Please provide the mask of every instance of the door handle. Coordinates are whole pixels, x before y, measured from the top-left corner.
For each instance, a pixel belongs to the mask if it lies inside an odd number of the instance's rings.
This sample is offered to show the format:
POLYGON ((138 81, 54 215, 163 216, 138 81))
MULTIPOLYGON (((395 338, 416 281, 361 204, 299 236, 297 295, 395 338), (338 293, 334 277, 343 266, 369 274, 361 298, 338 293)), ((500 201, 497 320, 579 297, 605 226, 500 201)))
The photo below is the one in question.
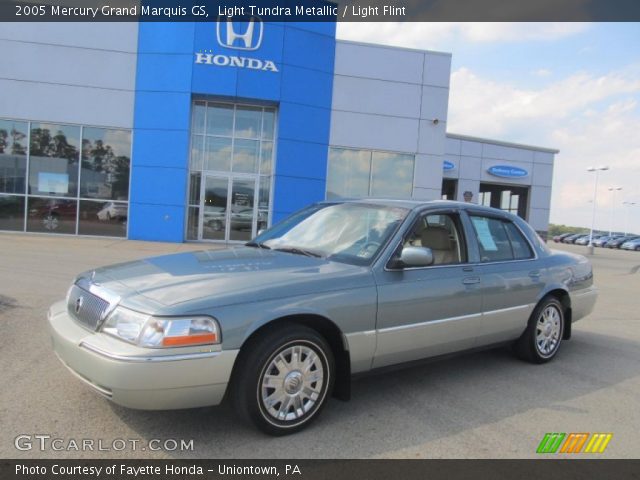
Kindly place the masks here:
POLYGON ((540 277, 541 275, 540 271, 538 270, 532 270, 534 271, 530 271, 529 274, 530 277, 536 279, 540 277))
POLYGON ((480 283, 480 278, 477 276, 473 276, 471 277, 467 277, 463 278, 462 283, 466 285, 470 285, 480 283))

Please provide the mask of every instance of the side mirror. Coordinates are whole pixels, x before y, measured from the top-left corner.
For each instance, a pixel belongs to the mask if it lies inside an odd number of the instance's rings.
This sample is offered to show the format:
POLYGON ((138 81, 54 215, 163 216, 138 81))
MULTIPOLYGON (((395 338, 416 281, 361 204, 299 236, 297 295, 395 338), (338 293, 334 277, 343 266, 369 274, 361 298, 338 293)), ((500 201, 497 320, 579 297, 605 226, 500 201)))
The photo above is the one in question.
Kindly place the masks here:
POLYGON ((432 265, 434 261, 432 249, 425 247, 405 246, 401 252, 399 258, 392 260, 390 267, 393 268, 401 268, 424 267, 432 265))
POLYGON ((265 229, 259 229, 257 232, 257 236, 258 236, 265 232, 265 229))

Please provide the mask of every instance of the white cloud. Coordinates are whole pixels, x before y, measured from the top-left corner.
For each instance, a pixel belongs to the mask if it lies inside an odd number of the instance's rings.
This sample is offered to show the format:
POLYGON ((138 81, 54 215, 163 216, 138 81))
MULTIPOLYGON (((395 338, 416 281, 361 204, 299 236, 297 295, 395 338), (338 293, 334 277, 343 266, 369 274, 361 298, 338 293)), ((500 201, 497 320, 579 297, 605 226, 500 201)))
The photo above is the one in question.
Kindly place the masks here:
MULTIPOLYGON (((612 221, 616 230, 625 230, 625 218, 621 204, 623 200, 640 201, 640 192, 637 188, 640 177, 640 77, 637 65, 599 76, 583 72, 574 74, 539 88, 524 88, 482 77, 463 67, 452 75, 448 131, 558 148, 561 152, 556 158, 551 217, 552 222, 590 226, 594 176, 585 169, 592 165, 609 165, 611 170, 601 173, 598 195, 597 228, 609 229, 612 221), (617 184, 625 188, 616 198, 616 215, 612 218, 613 195, 606 189, 617 184)), ((630 217, 635 229, 640 231, 640 207, 630 217)))
POLYGON ((422 49, 433 49, 442 48, 455 37, 465 41, 483 43, 502 42, 551 41, 580 33, 588 29, 590 24, 584 23, 517 23, 495 22, 475 23, 453 22, 423 23, 413 22, 403 23, 359 22, 338 22, 337 37, 343 39, 422 49))
POLYGON ((548 77, 552 75, 552 71, 542 68, 543 69, 539 69, 532 72, 533 75, 540 77, 548 77))
POLYGON ((635 72, 636 68, 611 73, 601 76, 597 76, 586 73, 577 73, 540 88, 522 88, 509 83, 504 83, 482 77, 464 67, 452 73, 449 118, 449 127, 452 132, 480 135, 498 136, 510 131, 531 127, 535 122, 541 122, 538 129, 567 118, 581 111, 586 116, 593 115, 594 111, 588 109, 598 102, 615 96, 640 92, 640 79, 635 72))

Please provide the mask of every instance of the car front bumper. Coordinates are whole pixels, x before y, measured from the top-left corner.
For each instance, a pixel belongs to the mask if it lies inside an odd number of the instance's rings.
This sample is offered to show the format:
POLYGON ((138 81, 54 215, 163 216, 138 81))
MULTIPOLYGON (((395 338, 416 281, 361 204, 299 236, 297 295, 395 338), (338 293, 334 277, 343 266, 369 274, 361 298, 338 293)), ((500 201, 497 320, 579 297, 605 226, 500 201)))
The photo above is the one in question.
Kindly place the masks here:
POLYGON ((62 301, 53 305, 48 312, 48 323, 55 353, 71 373, 101 395, 124 407, 148 410, 177 409, 216 405, 221 402, 225 394, 235 360, 239 350, 225 350, 210 348, 147 349, 138 347, 101 333, 91 332, 74 321, 67 312, 66 303, 62 301))

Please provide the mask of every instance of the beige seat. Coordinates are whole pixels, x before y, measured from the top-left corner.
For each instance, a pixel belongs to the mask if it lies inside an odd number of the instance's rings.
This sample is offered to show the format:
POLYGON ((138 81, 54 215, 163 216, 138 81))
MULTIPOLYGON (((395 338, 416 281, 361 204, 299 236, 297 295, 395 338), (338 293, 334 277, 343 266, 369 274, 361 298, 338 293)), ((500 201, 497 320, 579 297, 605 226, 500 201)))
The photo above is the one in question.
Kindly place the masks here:
POLYGON ((449 232, 446 228, 440 227, 427 227, 421 231, 421 243, 423 247, 427 247, 432 250, 435 265, 441 264, 456 263, 458 260, 454 251, 453 244, 449 236, 449 232))

